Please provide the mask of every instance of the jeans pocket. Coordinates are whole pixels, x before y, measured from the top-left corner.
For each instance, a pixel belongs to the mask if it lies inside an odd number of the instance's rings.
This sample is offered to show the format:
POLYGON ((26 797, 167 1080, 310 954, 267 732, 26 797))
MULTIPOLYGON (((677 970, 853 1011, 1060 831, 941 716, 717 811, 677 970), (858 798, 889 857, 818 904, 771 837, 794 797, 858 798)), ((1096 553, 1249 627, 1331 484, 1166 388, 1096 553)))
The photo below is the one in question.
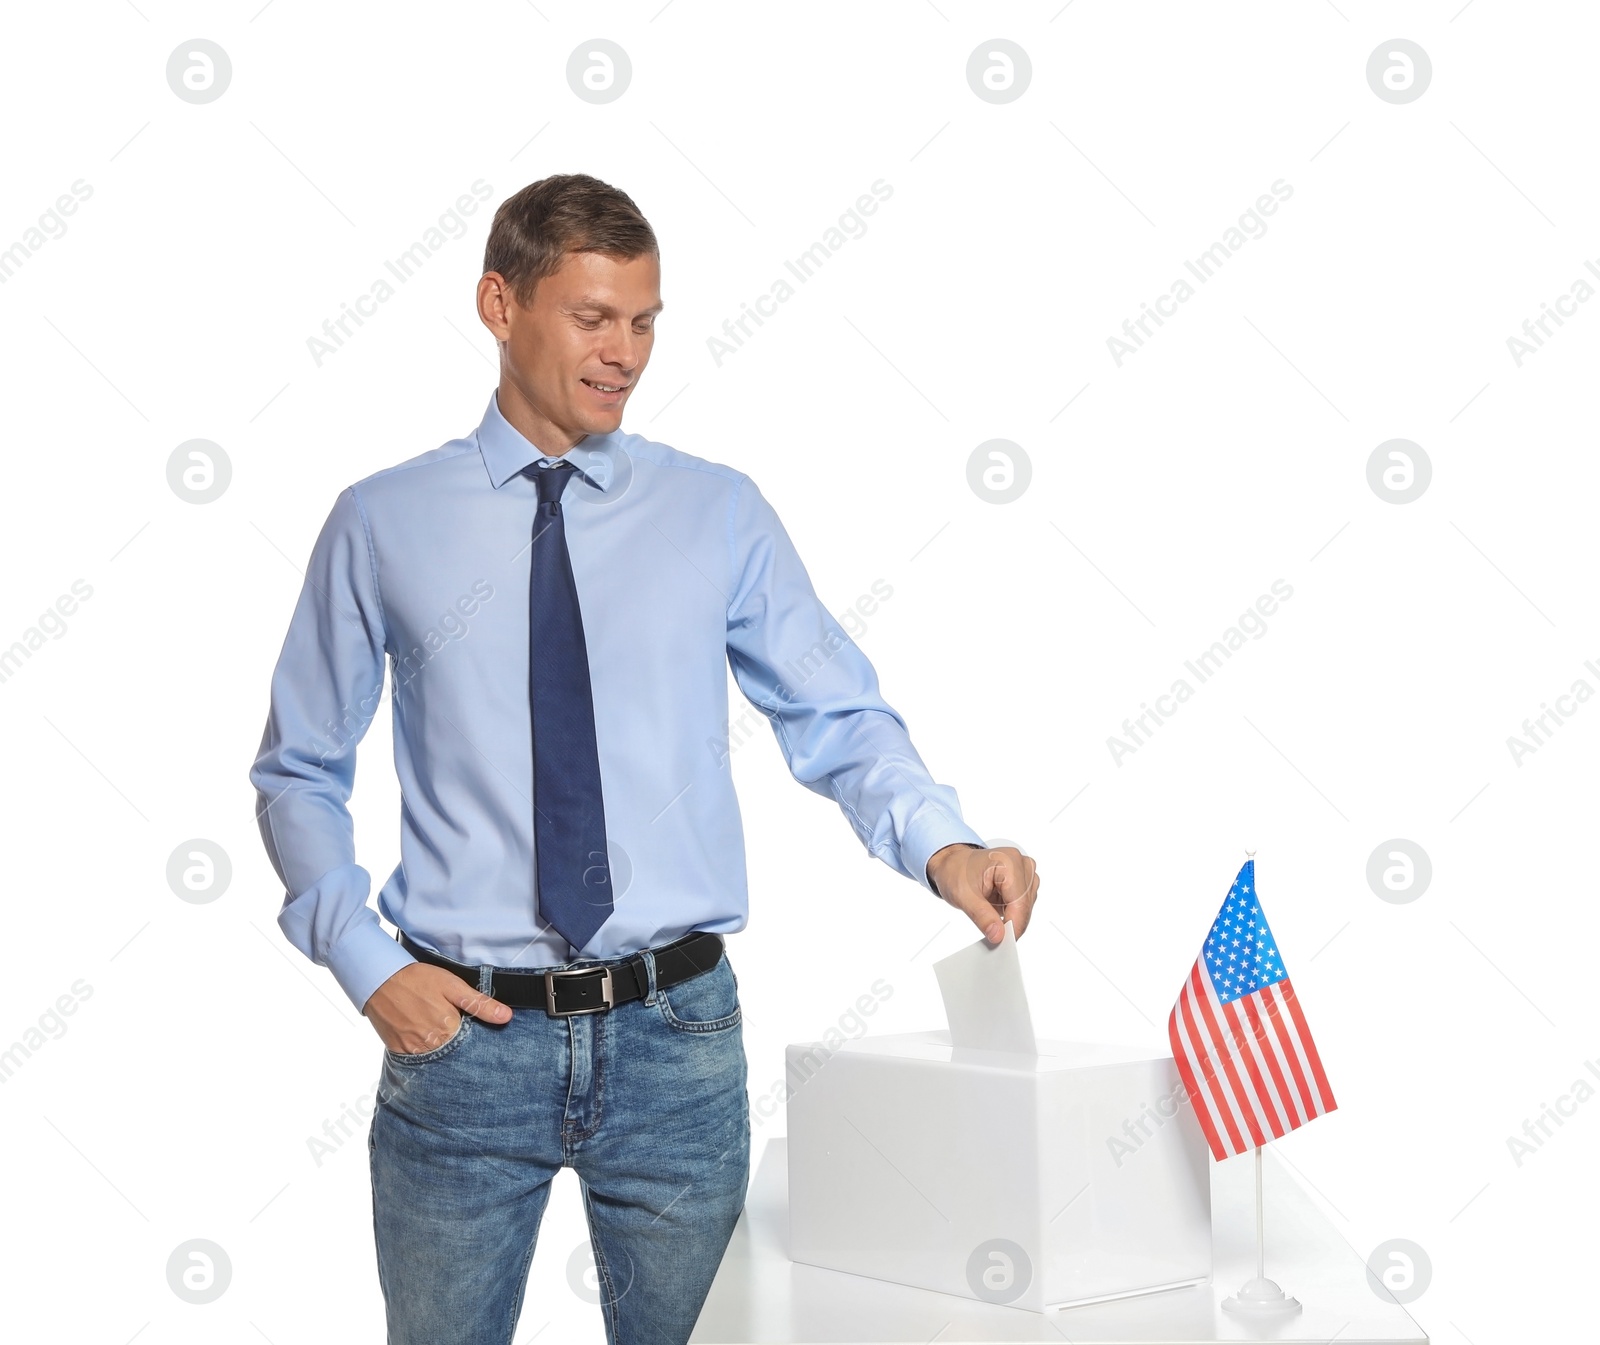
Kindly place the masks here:
POLYGON ((661 1016, 668 1026, 681 1032, 710 1033, 730 1030, 740 1023, 742 1016, 735 977, 725 953, 716 965, 706 972, 658 992, 656 1002, 661 1016))
POLYGON ((458 1025, 453 1035, 440 1045, 425 1052, 417 1053, 400 1053, 385 1047, 385 1057, 395 1063, 405 1065, 416 1065, 432 1062, 453 1052, 469 1035, 472 1020, 470 1015, 462 1014, 458 1025))

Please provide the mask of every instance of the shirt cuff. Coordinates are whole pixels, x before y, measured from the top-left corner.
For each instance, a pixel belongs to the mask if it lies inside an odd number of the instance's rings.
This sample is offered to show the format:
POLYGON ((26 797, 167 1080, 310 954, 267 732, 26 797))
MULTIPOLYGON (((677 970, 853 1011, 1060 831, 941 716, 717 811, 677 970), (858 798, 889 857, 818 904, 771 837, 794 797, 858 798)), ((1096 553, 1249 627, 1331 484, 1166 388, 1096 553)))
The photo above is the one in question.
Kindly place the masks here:
POLYGON ((392 974, 417 960, 383 930, 376 912, 366 904, 371 876, 359 865, 347 864, 330 871, 298 896, 287 900, 278 917, 279 927, 293 944, 316 964, 327 966, 353 1005, 364 1014, 367 998, 392 974))
POLYGON ((900 846, 901 856, 909 872, 925 888, 936 896, 940 895, 927 874, 927 865, 933 854, 951 843, 964 843, 984 848, 985 840, 957 816, 939 807, 930 801, 921 807, 908 824, 900 846))

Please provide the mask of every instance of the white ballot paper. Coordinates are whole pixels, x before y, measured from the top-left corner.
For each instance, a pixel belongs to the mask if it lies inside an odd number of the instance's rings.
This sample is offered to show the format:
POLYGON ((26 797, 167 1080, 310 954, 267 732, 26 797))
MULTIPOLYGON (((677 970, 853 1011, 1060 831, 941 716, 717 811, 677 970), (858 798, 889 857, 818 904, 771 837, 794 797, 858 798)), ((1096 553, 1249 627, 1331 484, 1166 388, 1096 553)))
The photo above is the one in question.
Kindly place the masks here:
POLYGON ((946 1010, 952 1046, 958 1049, 984 1049, 1038 1055, 1038 1049, 1022 977, 1013 926, 1007 920, 1001 943, 992 946, 981 940, 933 964, 946 1010))

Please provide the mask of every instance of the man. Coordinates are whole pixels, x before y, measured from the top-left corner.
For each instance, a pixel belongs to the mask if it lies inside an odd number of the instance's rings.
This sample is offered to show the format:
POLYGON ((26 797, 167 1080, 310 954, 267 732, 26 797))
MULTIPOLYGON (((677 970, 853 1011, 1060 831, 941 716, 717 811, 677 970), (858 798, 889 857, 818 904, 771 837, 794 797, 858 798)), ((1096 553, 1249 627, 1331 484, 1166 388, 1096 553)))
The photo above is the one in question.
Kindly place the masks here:
POLYGON ((579 1173, 611 1343, 686 1341, 742 1207, 748 1175, 749 1119, 737 984, 720 939, 747 923, 743 840, 727 755, 727 664, 747 697, 767 714, 794 777, 838 803, 869 851, 967 913, 990 941, 1025 930, 1039 884, 1035 863, 1010 846, 988 849, 961 818, 955 792, 931 779, 866 659, 822 606, 777 515, 747 475, 620 430, 623 411, 649 360, 661 304, 657 239, 629 196, 584 174, 536 181, 500 205, 487 242, 477 308, 500 346, 500 381, 475 432, 367 477, 340 493, 316 543, 273 680, 270 717, 251 776, 267 851, 286 889, 279 925, 304 955, 327 967, 385 1044, 383 1084, 369 1135, 376 1247, 392 1345, 509 1345, 551 1180, 562 1165, 579 1173), (350 812, 356 748, 381 698, 386 664, 392 680, 395 765, 402 789, 401 862, 379 893, 379 910, 401 933, 391 941, 366 903, 371 875, 355 863, 350 812))

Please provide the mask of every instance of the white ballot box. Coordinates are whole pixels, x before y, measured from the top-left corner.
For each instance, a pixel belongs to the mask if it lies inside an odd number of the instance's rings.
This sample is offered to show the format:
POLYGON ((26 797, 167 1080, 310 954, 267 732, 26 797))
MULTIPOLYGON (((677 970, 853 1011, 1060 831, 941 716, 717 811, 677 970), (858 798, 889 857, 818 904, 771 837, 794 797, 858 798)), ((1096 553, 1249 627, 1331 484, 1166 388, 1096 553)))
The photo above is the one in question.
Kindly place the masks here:
POLYGON ((947 1031, 855 1039, 832 1051, 821 1045, 789 1045, 788 1158, 790 1258, 794 1261, 1037 1311, 1203 1282, 1211 1272, 1209 1151, 1181 1089, 1173 1059, 1143 1050, 1041 1040, 1036 1055, 953 1047, 947 1031))
POLYGON ((951 1030, 854 1039, 832 1049, 822 1043, 787 1047, 790 1257, 793 1261, 1037 1311, 1204 1282, 1211 1272, 1210 1154, 1169 1055, 1148 1049, 1036 1040, 1010 924, 1000 945, 974 944, 935 964, 951 1030))

